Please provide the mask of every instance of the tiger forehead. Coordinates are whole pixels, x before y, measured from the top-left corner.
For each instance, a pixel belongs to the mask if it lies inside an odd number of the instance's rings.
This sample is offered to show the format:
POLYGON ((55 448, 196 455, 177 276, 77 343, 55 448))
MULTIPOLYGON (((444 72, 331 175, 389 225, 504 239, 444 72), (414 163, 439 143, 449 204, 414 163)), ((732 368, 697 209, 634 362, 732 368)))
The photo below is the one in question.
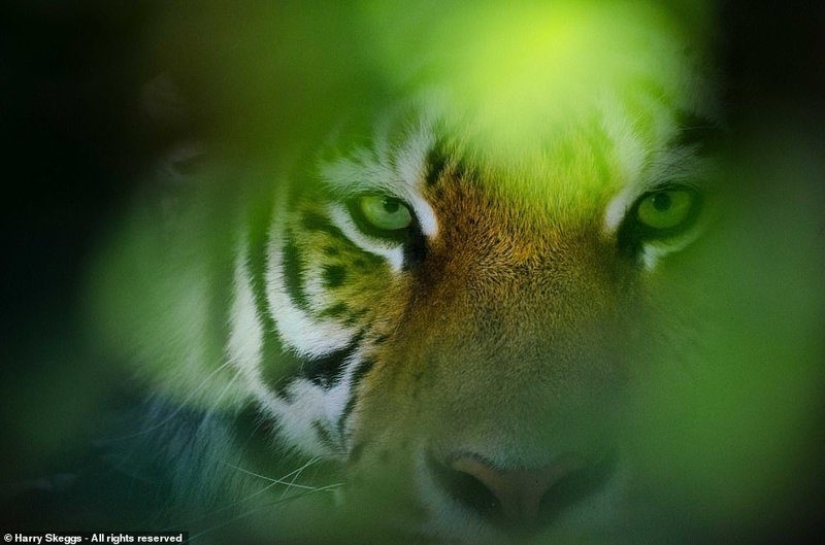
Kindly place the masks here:
POLYGON ((548 195, 575 187, 579 190, 621 186, 623 179, 629 177, 622 167, 623 157, 604 129, 596 122, 552 129, 553 137, 504 153, 494 140, 472 137, 470 129, 444 128, 440 122, 426 118, 411 124, 386 122, 390 126, 372 136, 369 142, 320 165, 321 180, 334 194, 347 195, 365 191, 385 191, 401 198, 410 193, 418 193, 442 180, 444 174, 460 175, 462 171, 472 169, 481 183, 520 188, 524 191, 548 195))
POLYGON ((434 147, 428 154, 420 191, 439 216, 451 216, 453 221, 482 222, 494 213, 495 221, 505 226, 535 227, 545 229, 562 226, 568 230, 599 223, 609 200, 618 192, 622 184, 610 179, 608 166, 585 162, 579 166, 579 172, 558 172, 557 168, 536 166, 531 172, 510 172, 485 166, 477 166, 465 159, 452 157, 438 147, 434 147))

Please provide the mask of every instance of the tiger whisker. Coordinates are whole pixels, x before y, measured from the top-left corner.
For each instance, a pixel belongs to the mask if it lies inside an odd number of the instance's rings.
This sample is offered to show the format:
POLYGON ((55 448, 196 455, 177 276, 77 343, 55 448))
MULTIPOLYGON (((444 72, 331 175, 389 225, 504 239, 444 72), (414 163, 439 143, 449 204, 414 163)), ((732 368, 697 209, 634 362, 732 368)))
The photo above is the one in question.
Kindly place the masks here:
MULTIPOLYGON (((130 434, 106 438, 100 443, 113 443, 128 440, 146 435, 161 428, 182 412, 189 404, 208 384, 219 372, 231 366, 231 361, 226 361, 211 372, 204 379, 191 393, 178 404, 176 409, 174 410, 164 418, 150 427, 142 429, 134 433, 130 434)), ((223 396, 226 391, 238 376, 237 372, 232 378, 225 391, 219 396, 218 401, 223 396)))
MULTIPOLYGON (((338 487, 343 486, 344 483, 335 483, 321 487, 315 487, 307 485, 296 484, 293 477, 292 482, 281 479, 277 479, 256 473, 226 462, 226 465, 236 470, 251 476, 257 477, 270 483, 273 485, 278 484, 282 485, 288 488, 293 488, 303 490, 315 491, 324 489, 328 489, 331 487, 338 487)), ((295 471, 301 471, 310 465, 306 463, 303 467, 295 471)), ((293 474, 291 473, 287 477, 293 474)))
MULTIPOLYGON (((306 464, 281 478, 284 480, 291 476, 290 485, 296 484, 294 483, 301 475, 305 469, 318 462, 321 458, 317 457, 313 458, 306 464)), ((287 487, 282 491, 280 498, 284 498, 287 492, 291 488, 287 487)))
MULTIPOLYGON (((311 459, 300 467, 288 473, 279 479, 275 479, 264 487, 234 501, 216 508, 200 516, 188 519, 187 525, 191 525, 200 521, 211 518, 221 513, 229 510, 239 505, 252 500, 279 485, 281 480, 287 479, 291 476, 299 475, 307 468, 318 463, 321 459, 316 457, 311 459)), ((278 498, 284 499, 284 493, 278 498)), ((229 467, 235 467, 227 463, 229 467)), ((293 496, 286 499, 293 499, 293 496)))
MULTIPOLYGON (((298 500, 312 494, 327 491, 333 491, 341 487, 343 483, 333 483, 333 484, 320 487, 303 487, 308 489, 303 492, 287 498, 281 498, 260 506, 256 507, 220 523, 205 529, 189 537, 189 540, 192 541, 207 534, 223 528, 263 510, 271 508, 275 506, 298 500)), ((268 486, 273 486, 279 482, 273 482, 268 486)), ((265 476, 255 475, 262 478, 267 479, 265 476)), ((235 468, 243 471, 241 468, 235 468)))

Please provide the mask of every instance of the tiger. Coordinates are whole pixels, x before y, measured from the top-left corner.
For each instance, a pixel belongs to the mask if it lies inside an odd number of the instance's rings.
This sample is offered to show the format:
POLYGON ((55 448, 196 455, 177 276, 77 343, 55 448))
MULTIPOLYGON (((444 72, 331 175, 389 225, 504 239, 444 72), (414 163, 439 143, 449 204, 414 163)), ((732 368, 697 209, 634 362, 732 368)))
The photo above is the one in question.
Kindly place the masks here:
POLYGON ((610 63, 640 51, 597 52, 558 89, 555 75, 512 80, 493 69, 494 89, 479 91, 461 69, 375 113, 365 129, 331 128, 329 139, 288 167, 264 160, 253 166, 204 160, 199 147, 180 147, 161 165, 159 177, 167 191, 162 207, 133 215, 104 256, 96 284, 103 338, 137 366, 151 393, 120 463, 137 473, 138 449, 149 467, 164 466, 174 504, 190 506, 193 516, 173 518, 171 524, 205 528, 201 539, 257 543, 635 543, 632 457, 624 450, 623 421, 633 383, 654 363, 684 349, 685 326, 668 293, 668 268, 712 223, 714 204, 709 162, 698 136, 716 123, 705 83, 673 37, 656 35, 662 47, 642 50, 650 64, 613 67, 610 63), (244 537, 221 535, 218 517, 244 537))

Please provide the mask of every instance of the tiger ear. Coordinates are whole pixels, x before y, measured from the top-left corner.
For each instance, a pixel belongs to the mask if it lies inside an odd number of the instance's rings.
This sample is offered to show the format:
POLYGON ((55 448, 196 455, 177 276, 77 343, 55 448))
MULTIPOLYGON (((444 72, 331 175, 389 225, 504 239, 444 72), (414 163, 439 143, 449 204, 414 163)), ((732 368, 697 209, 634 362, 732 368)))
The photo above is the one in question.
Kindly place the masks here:
POLYGON ((187 107, 181 90, 168 73, 162 73, 142 86, 139 99, 142 112, 151 124, 159 129, 174 130, 179 130, 191 122, 191 113, 187 107))
POLYGON ((164 219, 178 218, 190 193, 200 190, 202 176, 197 175, 203 171, 208 158, 206 141, 183 90, 168 73, 162 73, 142 86, 139 95, 139 107, 144 124, 147 149, 145 159, 150 172, 147 183, 143 188, 149 207, 158 209, 164 219))
POLYGON ((140 109, 146 122, 151 143, 150 153, 158 165, 162 179, 174 184, 184 181, 196 172, 206 157, 206 148, 205 139, 199 133, 196 120, 181 88, 168 73, 162 73, 142 86, 139 98, 140 109))

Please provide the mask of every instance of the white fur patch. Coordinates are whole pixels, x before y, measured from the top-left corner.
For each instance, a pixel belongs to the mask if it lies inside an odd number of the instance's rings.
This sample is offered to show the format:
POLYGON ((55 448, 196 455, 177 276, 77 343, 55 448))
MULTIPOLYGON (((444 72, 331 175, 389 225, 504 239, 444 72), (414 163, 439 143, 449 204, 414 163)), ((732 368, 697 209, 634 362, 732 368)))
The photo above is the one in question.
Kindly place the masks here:
POLYGON ((325 388, 305 378, 298 378, 289 385, 287 392, 294 401, 282 403, 275 414, 281 434, 291 444, 308 454, 330 458, 339 458, 345 454, 344 437, 337 436, 338 423, 346 407, 352 387, 352 376, 361 360, 360 353, 354 353, 343 363, 342 370, 332 388, 325 388), (320 440, 315 425, 321 425, 328 431, 331 439, 339 441, 337 445, 332 446, 320 440))
POLYGON ((638 196, 638 190, 632 187, 626 187, 615 197, 611 200, 606 209, 604 224, 604 231, 611 234, 615 233, 632 205, 638 196))
POLYGON ((281 435, 286 438, 289 444, 297 447, 306 453, 317 456, 329 457, 334 454, 330 452, 328 446, 321 441, 314 427, 314 423, 319 422, 323 424, 328 423, 327 412, 327 406, 334 401, 335 395, 330 396, 330 392, 306 379, 300 378, 290 384, 288 392, 295 401, 286 405, 277 418, 281 435))

